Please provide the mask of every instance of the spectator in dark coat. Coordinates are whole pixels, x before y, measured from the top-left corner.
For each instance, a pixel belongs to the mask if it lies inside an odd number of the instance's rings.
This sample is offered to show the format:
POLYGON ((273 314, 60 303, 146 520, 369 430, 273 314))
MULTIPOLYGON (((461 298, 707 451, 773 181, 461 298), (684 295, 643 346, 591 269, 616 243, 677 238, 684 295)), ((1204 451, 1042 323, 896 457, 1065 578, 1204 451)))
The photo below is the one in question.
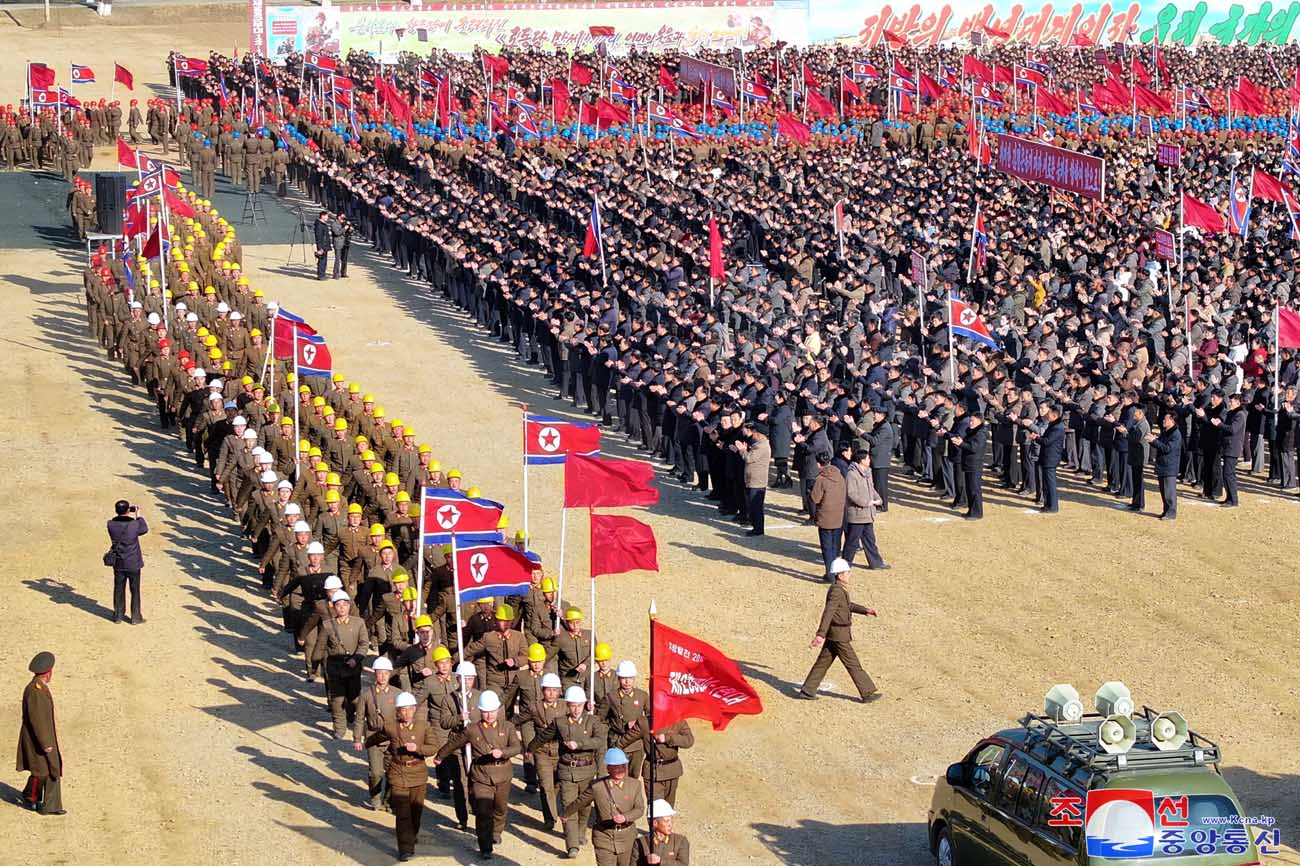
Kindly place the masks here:
POLYGON ((112 545, 105 557, 106 563, 114 569, 114 605, 113 622, 121 622, 125 612, 127 583, 131 591, 131 622, 138 625, 144 622, 141 610, 141 592, 140 583, 143 559, 138 537, 148 533, 147 522, 140 516, 138 507, 131 505, 125 499, 115 502, 115 516, 107 522, 107 530, 112 545))
POLYGON ((1183 436, 1179 424, 1179 417, 1175 411, 1167 411, 1162 418, 1162 430, 1158 436, 1152 436, 1150 440, 1155 452, 1155 471, 1162 500, 1161 520, 1176 520, 1177 502, 1177 483, 1183 451, 1183 436))
POLYGON ((879 511, 883 513, 888 511, 889 497, 889 478, 892 455, 896 442, 896 431, 889 419, 888 410, 881 405, 873 409, 874 425, 868 437, 870 442, 870 466, 874 490, 880 501, 879 511))

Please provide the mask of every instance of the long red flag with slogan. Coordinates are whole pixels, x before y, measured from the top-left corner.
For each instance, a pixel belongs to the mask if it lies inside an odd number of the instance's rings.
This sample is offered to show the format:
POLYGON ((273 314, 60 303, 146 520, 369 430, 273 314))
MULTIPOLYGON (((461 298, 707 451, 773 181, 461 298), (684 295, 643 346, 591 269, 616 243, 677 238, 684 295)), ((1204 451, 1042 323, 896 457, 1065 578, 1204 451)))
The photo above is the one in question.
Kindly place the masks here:
POLYGON ((709 720, 715 730, 723 730, 736 715, 758 715, 763 709, 761 699, 733 661, 712 645, 652 620, 651 633, 653 661, 650 682, 653 712, 652 726, 654 731, 662 730, 683 719, 692 718, 709 720))

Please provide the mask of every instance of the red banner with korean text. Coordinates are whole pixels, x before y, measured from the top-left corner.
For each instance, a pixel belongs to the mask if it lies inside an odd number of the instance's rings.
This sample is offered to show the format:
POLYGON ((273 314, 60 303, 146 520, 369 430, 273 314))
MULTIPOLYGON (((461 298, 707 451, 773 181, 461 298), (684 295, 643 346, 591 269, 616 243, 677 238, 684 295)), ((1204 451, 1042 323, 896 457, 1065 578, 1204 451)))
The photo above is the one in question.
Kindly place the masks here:
POLYGON ((1004 134, 997 134, 999 146, 996 163, 997 169, 1026 181, 1044 183, 1064 191, 1103 201, 1105 190, 1105 160, 1032 140, 1004 134))

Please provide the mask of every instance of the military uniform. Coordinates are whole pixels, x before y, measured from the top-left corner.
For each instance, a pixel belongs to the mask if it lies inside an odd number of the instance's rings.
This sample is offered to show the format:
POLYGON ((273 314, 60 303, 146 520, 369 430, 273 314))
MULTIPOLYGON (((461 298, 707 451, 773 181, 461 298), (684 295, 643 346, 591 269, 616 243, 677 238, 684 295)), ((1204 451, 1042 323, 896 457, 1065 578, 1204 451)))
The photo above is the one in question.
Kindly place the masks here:
POLYGON ((684 767, 679 754, 680 750, 690 748, 695 744, 693 734, 686 720, 682 720, 658 732, 653 737, 647 759, 653 763, 653 789, 651 789, 651 772, 647 771, 644 776, 648 799, 652 802, 662 798, 674 807, 679 779, 684 775, 684 767), (658 741, 661 736, 664 742, 658 741))
POLYGON ((52 695, 47 684, 34 677, 23 690, 22 723, 17 751, 16 772, 29 772, 30 778, 24 789, 24 801, 44 814, 63 814, 61 798, 62 761, 55 722, 52 695))
POLYGON ((390 795, 390 805, 394 812, 399 856, 413 854, 420 827, 428 775, 426 758, 436 753, 437 749, 430 723, 417 715, 409 725, 396 722, 385 726, 383 730, 367 737, 364 743, 367 747, 385 744, 385 762, 390 795))
MULTIPOLYGON (((539 745, 536 751, 530 751, 535 782, 540 792, 540 801, 543 823, 551 830, 558 817, 557 784, 557 773, 560 745, 558 741, 552 740, 539 745)), ((541 698, 539 686, 537 701, 528 700, 528 713, 523 722, 525 740, 531 746, 538 741, 535 733, 551 727, 556 720, 565 715, 565 705, 562 701, 547 702, 541 698)), ((521 698, 530 692, 527 684, 521 687, 521 698)))
POLYGON ((684 836, 675 832, 665 837, 656 831, 652 835, 639 837, 636 842, 634 863, 638 866, 650 866, 647 855, 653 854, 659 857, 659 866, 690 866, 689 841, 684 836))
POLYGON ((609 734, 609 746, 623 749, 629 760, 628 774, 633 778, 639 778, 642 764, 645 758, 645 742, 649 726, 645 711, 649 705, 649 696, 644 690, 637 688, 626 691, 617 687, 608 697, 604 716, 609 734))
MULTIPOLYGON (((558 745, 558 775, 560 800, 566 804, 576 801, 585 787, 598 775, 599 761, 607 745, 607 730, 593 715, 584 712, 576 721, 566 712, 557 716, 549 726, 540 729, 527 750, 536 754, 552 742, 558 745)), ((567 850, 581 848, 591 811, 588 805, 574 810, 578 820, 570 819, 564 822, 564 832, 567 850)))
POLYGON ((450 737, 438 751, 438 760, 469 744, 471 753, 471 767, 469 775, 475 814, 475 826, 480 852, 484 854, 491 854, 494 844, 499 843, 505 828, 512 775, 511 759, 522 752, 520 736, 515 726, 501 717, 492 723, 481 720, 468 726, 462 731, 450 737))
MULTIPOLYGON (((395 701, 399 691, 391 684, 382 687, 375 683, 363 690, 359 699, 353 729, 353 741, 364 745, 369 737, 397 724, 395 701)), ((367 746, 369 803, 372 808, 378 809, 384 805, 387 778, 384 749, 377 744, 367 746)))
POLYGON ((617 782, 608 777, 593 780, 573 801, 566 800, 562 815, 571 816, 580 811, 594 809, 595 815, 592 825, 592 841, 598 866, 631 866, 634 846, 637 837, 636 822, 645 814, 646 806, 644 791, 641 785, 629 775, 617 782))
POLYGON ((575 634, 566 627, 557 632, 554 645, 559 674, 565 687, 576 685, 587 687, 587 675, 585 667, 591 663, 591 633, 587 630, 580 630, 575 634))
POLYGON ((479 683, 485 688, 497 692, 504 708, 509 709, 513 707, 518 691, 517 679, 519 671, 527 668, 527 645, 522 634, 512 629, 502 632, 494 629, 466 646, 462 657, 475 663, 478 670, 479 683), (507 665, 507 660, 513 661, 513 666, 507 665))
POLYGON ((360 616, 351 615, 346 618, 332 617, 324 622, 322 628, 325 638, 326 654, 325 677, 326 690, 335 738, 342 739, 346 736, 348 726, 355 722, 356 704, 359 693, 363 658, 369 651, 369 636, 364 622, 360 616))
POLYGON ((867 614, 868 608, 851 602, 847 590, 837 581, 829 587, 822 617, 816 634, 823 639, 819 653, 800 691, 804 697, 814 697, 822 680, 836 657, 841 660, 864 701, 878 691, 871 678, 863 668, 852 645, 851 614, 867 614))

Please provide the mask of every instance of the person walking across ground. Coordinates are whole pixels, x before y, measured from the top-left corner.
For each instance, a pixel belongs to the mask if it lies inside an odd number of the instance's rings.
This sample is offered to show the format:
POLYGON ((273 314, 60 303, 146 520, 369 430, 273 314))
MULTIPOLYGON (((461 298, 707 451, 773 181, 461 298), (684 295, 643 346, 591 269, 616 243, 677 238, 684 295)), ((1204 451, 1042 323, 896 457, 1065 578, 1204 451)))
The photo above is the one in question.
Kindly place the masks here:
POLYGON ((852 603, 848 593, 850 566, 843 558, 838 558, 831 562, 830 571, 836 581, 828 590, 820 625, 810 646, 821 649, 802 687, 796 691, 796 698, 813 701, 823 678, 836 658, 843 663, 858 690, 863 703, 874 701, 881 695, 868 673, 864 670, 852 645, 851 618, 853 614, 877 616, 875 609, 852 603))
POLYGON ((148 525, 141 515, 138 506, 131 505, 127 500, 118 500, 115 504, 115 516, 107 522, 107 530, 111 543, 110 549, 105 556, 105 564, 112 567, 114 575, 114 607, 112 620, 116 623, 123 621, 126 605, 126 591, 129 583, 131 596, 131 624, 142 624, 144 620, 141 610, 141 575, 143 560, 138 538, 148 533, 148 525))
POLYGON ((366 737, 362 745, 368 747, 384 745, 387 753, 384 759, 390 796, 390 804, 394 813, 399 861, 412 859, 420 827, 428 778, 427 759, 438 751, 432 725, 422 712, 417 719, 417 698, 408 692, 401 692, 394 700, 396 721, 385 725, 383 729, 366 737))
POLYGON ((33 675, 23 693, 22 723, 18 745, 16 771, 30 773, 29 781, 24 789, 23 804, 44 815, 62 815, 66 813, 61 800, 62 761, 55 721, 53 700, 49 687, 56 658, 51 652, 40 652, 29 662, 29 670, 33 675))

